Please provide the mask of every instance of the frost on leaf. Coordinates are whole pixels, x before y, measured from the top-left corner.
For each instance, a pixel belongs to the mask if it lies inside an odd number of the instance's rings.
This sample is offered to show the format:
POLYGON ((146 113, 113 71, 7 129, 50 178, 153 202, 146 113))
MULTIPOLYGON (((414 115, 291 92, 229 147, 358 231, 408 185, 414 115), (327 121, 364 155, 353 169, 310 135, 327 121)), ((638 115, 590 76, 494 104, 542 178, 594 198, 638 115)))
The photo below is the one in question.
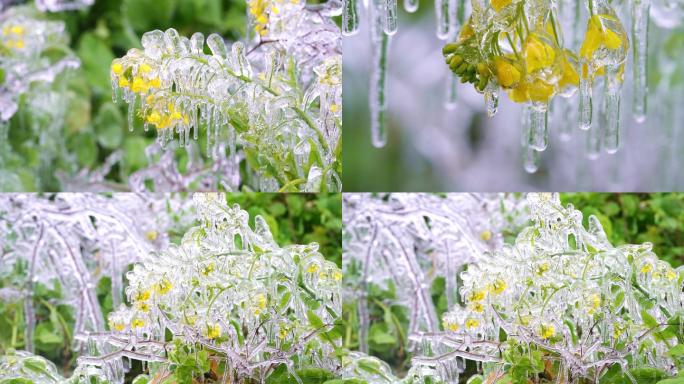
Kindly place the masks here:
POLYGON ((148 254, 127 273, 128 286, 126 293, 131 306, 121 306, 108 316, 109 332, 84 334, 77 336, 95 347, 89 356, 79 358, 79 365, 100 367, 112 381, 119 382, 123 375, 122 358, 153 362, 167 362, 180 348, 191 347, 211 351, 212 358, 226 366, 226 381, 231 382, 253 379, 262 382, 276 368, 282 365, 296 378, 295 369, 313 366, 331 371, 336 369, 334 351, 339 342, 327 332, 332 330, 341 310, 339 288, 343 274, 335 264, 325 260, 319 252, 317 244, 280 246, 276 244, 266 221, 260 216, 255 217, 253 228, 249 224, 249 214, 236 205, 228 208, 223 194, 194 194, 199 225, 187 231, 178 245, 173 245, 162 251, 148 254), (168 334, 175 339, 169 343, 168 334))

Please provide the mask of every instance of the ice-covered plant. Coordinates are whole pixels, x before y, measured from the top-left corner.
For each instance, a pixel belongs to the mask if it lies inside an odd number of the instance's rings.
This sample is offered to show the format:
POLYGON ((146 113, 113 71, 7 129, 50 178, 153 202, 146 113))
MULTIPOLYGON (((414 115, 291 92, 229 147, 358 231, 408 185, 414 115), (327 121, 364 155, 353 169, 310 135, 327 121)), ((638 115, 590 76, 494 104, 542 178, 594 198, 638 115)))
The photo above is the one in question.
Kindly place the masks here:
MULTIPOLYGON (((443 48, 450 71, 445 104, 449 108, 456 107, 456 86, 458 82, 471 83, 477 91, 484 94, 489 115, 496 114, 500 90, 506 91, 512 101, 525 104, 522 113, 522 139, 526 171, 533 172, 538 168, 539 155, 548 145, 547 131, 549 103, 558 94, 564 99, 553 103, 563 120, 554 122, 563 138, 569 138, 574 126, 586 130, 587 156, 595 159, 603 149, 608 153, 615 153, 620 145, 622 115, 620 109, 623 81, 632 82, 629 88, 633 121, 643 123, 647 116, 647 98, 658 95, 649 91, 647 65, 650 22, 657 28, 656 33, 651 32, 651 40, 680 33, 675 29, 684 22, 684 6, 680 0, 634 0, 619 2, 599 0, 435 0, 437 38, 452 41, 443 48), (622 24, 627 18, 631 24, 629 37, 622 24), (568 121, 576 116, 577 123, 568 121), (628 67, 628 57, 631 52, 632 57, 628 67)), ((363 3, 367 9, 372 48, 370 99, 372 143, 377 147, 385 146, 387 137, 385 126, 387 63, 390 40, 397 31, 398 9, 397 0, 378 0, 363 3)), ((360 6, 357 0, 344 0, 342 32, 350 36, 358 31, 360 6)), ((415 13, 420 3, 416 0, 404 0, 404 10, 415 13)), ((666 99, 677 96, 678 89, 668 88, 666 99)), ((657 62, 658 72, 668 71, 668 66, 657 62)), ((653 117, 668 116, 668 112, 656 110, 653 117)))
POLYGON ((224 196, 219 194, 194 194, 200 225, 187 231, 178 245, 146 256, 127 275, 128 287, 126 292, 131 305, 120 307, 108 316, 110 332, 82 334, 79 338, 86 340, 93 346, 91 356, 79 357, 79 365, 101 367, 104 377, 113 382, 122 382, 125 361, 130 359, 159 364, 150 364, 151 373, 159 380, 173 375, 177 382, 189 382, 194 376, 216 375, 224 382, 261 382, 274 373, 291 375, 292 382, 302 382, 300 377, 313 367, 333 373, 339 365, 334 355, 339 343, 340 332, 336 323, 341 310, 340 296, 341 270, 333 263, 325 260, 319 252, 317 244, 279 246, 274 241, 267 223, 260 215, 254 219, 254 229, 249 226, 249 214, 238 206, 226 207, 224 196), (200 362, 193 368, 187 368, 186 361, 200 362))
POLYGON ((220 35, 212 34, 206 38, 199 32, 189 38, 180 36, 175 29, 148 32, 142 36, 143 50, 133 49, 111 64, 111 76, 115 99, 121 97, 129 106, 129 125, 132 130, 134 114, 139 114, 146 128, 151 125, 157 128, 160 144, 164 145, 177 134, 181 145, 189 145, 192 138, 197 140, 201 126, 206 130, 208 155, 218 159, 226 158, 235 164, 245 161, 249 171, 245 182, 255 189, 267 191, 284 190, 341 190, 341 62, 339 30, 329 17, 337 8, 332 2, 309 7, 302 1, 283 2, 263 0, 254 0, 248 3, 252 30, 257 36, 246 45, 242 42, 234 42, 229 48, 220 35))
MULTIPOLYGON (((94 194, 58 194, 50 197, 32 194, 9 195, 0 198, 0 281, 7 279, 12 283, 0 288, 0 297, 4 303, 23 302, 23 308, 14 315, 23 317, 24 335, 16 337, 16 344, 2 347, 12 347, 34 352, 34 338, 43 336, 36 333, 37 325, 36 306, 45 305, 54 313, 49 314, 56 319, 58 308, 67 307, 73 310, 74 328, 63 330, 68 334, 90 331, 102 331, 106 329, 102 306, 97 296, 98 283, 105 277, 111 282, 111 305, 118 306, 123 300, 123 274, 128 266, 146 254, 168 244, 166 230, 174 224, 167 209, 178 212, 183 209, 179 201, 161 196, 146 196, 130 194, 120 194, 109 196, 94 194), (59 297, 44 297, 45 290, 54 290, 59 297)), ((67 325, 62 321, 57 323, 59 330, 67 325)))
POLYGON ((615 246, 609 243, 598 219, 590 215, 586 229, 582 222, 582 214, 571 205, 563 208, 557 194, 528 195, 533 224, 519 234, 515 242, 469 266, 462 274, 461 303, 443 315, 441 333, 413 335, 414 340, 422 345, 423 356, 413 358, 414 370, 430 369, 432 377, 447 381, 458 377, 462 360, 481 361, 489 382, 525 382, 543 377, 558 382, 622 382, 641 383, 647 375, 652 380, 676 375, 681 368, 682 318, 683 303, 681 271, 658 259, 651 249, 651 243, 615 246))
POLYGON ((519 199, 509 195, 433 194, 407 194, 398 193, 386 195, 360 194, 346 194, 343 201, 344 215, 343 256, 345 275, 344 303, 356 303, 358 330, 358 350, 368 353, 368 333, 371 326, 369 311, 369 296, 372 286, 385 290, 390 289, 397 295, 385 304, 405 307, 410 315, 408 321, 408 334, 439 331, 439 313, 432 298, 431 289, 436 279, 443 279, 446 304, 450 307, 458 303, 457 276, 465 264, 477 260, 484 252, 502 248, 503 234, 524 220, 524 206, 519 199))

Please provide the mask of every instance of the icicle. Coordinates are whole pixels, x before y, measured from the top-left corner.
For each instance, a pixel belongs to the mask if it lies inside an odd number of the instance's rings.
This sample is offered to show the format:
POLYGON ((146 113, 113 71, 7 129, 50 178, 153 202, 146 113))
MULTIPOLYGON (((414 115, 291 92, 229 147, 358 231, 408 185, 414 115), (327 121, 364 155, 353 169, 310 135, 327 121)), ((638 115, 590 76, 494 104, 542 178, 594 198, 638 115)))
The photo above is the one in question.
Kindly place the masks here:
POLYGON ((390 35, 394 35, 397 30, 397 0, 385 0, 384 13, 384 20, 383 29, 386 34, 390 35))
POLYGON ((445 101, 444 105, 446 109, 452 110, 456 108, 457 104, 457 94, 458 76, 450 70, 447 76, 445 101))
POLYGON ((620 108, 620 96, 619 92, 611 92, 606 94, 604 103, 605 109, 604 113, 606 117, 606 123, 604 135, 604 144, 606 152, 613 154, 619 149, 620 125, 620 116, 619 112, 620 108))
POLYGON ((650 0, 632 0, 632 23, 633 69, 633 80, 634 84, 633 97, 633 115, 635 122, 642 123, 646 120, 647 108, 647 96, 648 92, 647 81, 647 53, 650 0))
POLYGON ((592 160, 597 159, 600 153, 601 147, 601 136, 602 130, 600 126, 595 126, 587 131, 587 138, 586 149, 587 157, 592 160))
POLYGON ((497 113, 498 109, 499 96, 498 91, 499 93, 498 86, 493 82, 489 82, 484 92, 486 109, 489 117, 493 117, 497 113))
POLYGON ((127 121, 129 130, 131 133, 134 129, 133 121, 133 117, 135 106, 135 97, 133 101, 133 102, 129 104, 127 112, 127 121))
POLYGON ((531 174, 536 173, 539 167, 539 152, 531 148, 526 148, 524 155, 524 168, 527 173, 531 174))
POLYGON ((449 9, 449 0, 435 0, 435 12, 437 20, 437 29, 436 34, 439 39, 444 40, 449 37, 450 18, 449 9))
POLYGON ((548 112, 547 108, 541 108, 533 106, 529 106, 530 110, 529 115, 529 143, 530 147, 538 151, 544 151, 548 145, 548 112))
MULTIPOLYGON (((591 80, 583 76, 580 80, 579 110, 579 125, 580 129, 587 130, 591 128, 592 118, 592 87, 591 80)), ((589 74, 590 77, 593 74, 589 74)))
POLYGON ((386 146, 387 137, 385 117, 386 107, 386 71, 388 50, 391 37, 383 32, 383 25, 382 16, 376 10, 376 2, 381 0, 374 0, 374 5, 371 9, 371 29, 373 49, 373 63, 371 75, 370 95, 369 95, 371 115, 371 127, 372 143, 377 149, 386 146))
POLYGON ((358 32, 359 25, 358 16, 359 11, 358 8, 358 0, 344 0, 343 7, 343 12, 342 31, 343 35, 348 36, 353 35, 358 32))
POLYGON ((403 4, 404 6, 405 11, 409 13, 413 13, 417 11, 419 4, 419 0, 404 0, 403 4))

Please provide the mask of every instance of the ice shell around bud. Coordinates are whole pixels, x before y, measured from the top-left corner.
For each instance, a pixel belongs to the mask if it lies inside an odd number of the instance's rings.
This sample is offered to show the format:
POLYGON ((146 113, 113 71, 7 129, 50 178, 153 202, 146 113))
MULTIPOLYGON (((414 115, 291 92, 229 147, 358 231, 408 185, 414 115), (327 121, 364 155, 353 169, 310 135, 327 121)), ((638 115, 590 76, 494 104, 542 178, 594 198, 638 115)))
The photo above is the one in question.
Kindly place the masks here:
POLYGON ((217 34, 213 33, 214 34, 209 35, 206 42, 211 51, 214 56, 218 56, 223 59, 227 59, 227 49, 224 41, 222 37, 217 34))
POLYGON ((165 43, 164 44, 165 34, 160 30, 154 30, 143 34, 141 41, 146 56, 156 60, 161 59, 165 43))
POLYGON ((200 32, 195 32, 191 37, 190 41, 190 45, 191 53, 196 54, 203 54, 204 44, 204 35, 200 32))
POLYGON ((167 53, 174 53, 187 54, 187 48, 182 43, 181 38, 177 30, 170 28, 165 31, 164 36, 164 40, 167 53))

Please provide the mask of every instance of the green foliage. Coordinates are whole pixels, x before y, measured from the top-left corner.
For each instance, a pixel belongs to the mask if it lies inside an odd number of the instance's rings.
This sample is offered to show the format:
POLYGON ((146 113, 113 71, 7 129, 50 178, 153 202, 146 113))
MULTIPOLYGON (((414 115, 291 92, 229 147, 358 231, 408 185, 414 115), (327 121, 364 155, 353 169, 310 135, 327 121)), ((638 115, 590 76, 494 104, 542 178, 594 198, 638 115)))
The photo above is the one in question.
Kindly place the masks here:
POLYGON ((320 246, 320 250, 326 259, 331 260, 341 267, 341 239, 342 217, 341 194, 289 194, 267 193, 241 193, 237 194, 227 194, 228 205, 238 204, 250 214, 250 225, 254 224, 254 217, 261 214, 267 222, 277 243, 284 245, 296 243, 302 244, 317 242, 320 246))
POLYGON ((610 241, 614 244, 634 244, 646 242, 654 243, 654 251, 661 259, 669 262, 674 267, 684 264, 684 193, 626 194, 594 193, 566 193, 561 195, 561 199, 564 205, 571 203, 584 214, 585 224, 589 215, 595 215, 600 221, 610 241))

